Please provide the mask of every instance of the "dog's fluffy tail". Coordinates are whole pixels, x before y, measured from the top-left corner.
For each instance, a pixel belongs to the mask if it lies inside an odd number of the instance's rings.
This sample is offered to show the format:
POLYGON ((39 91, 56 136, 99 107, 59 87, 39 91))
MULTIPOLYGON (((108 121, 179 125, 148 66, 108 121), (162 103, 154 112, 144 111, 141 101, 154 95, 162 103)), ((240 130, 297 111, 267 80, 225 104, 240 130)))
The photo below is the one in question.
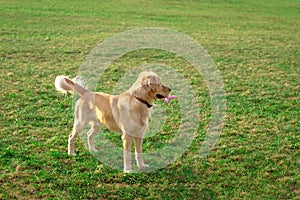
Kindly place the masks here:
POLYGON ((57 76, 55 80, 55 88, 59 91, 65 94, 69 93, 67 92, 71 92, 71 93, 75 91, 76 92, 81 96, 83 96, 85 93, 90 92, 89 90, 83 87, 80 83, 80 82, 72 80, 69 78, 65 76, 57 76))

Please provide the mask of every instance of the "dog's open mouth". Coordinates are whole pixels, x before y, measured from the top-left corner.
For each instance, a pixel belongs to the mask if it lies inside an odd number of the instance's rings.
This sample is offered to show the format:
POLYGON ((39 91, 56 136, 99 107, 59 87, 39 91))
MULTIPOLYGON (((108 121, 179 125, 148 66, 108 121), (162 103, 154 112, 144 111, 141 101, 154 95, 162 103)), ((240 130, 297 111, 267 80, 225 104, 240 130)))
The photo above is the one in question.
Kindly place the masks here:
POLYGON ((159 99, 161 99, 166 98, 164 96, 160 94, 156 94, 156 97, 159 99))

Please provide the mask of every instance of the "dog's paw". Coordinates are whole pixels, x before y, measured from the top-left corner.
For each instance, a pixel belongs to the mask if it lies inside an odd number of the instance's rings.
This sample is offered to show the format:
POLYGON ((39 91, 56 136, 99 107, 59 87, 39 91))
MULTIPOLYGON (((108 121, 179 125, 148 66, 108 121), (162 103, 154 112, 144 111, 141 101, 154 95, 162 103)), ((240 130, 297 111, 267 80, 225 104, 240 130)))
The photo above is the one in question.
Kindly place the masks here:
POLYGON ((141 169, 145 169, 149 168, 149 165, 144 163, 140 164, 138 167, 141 169))
POLYGON ((124 171, 122 172, 127 173, 131 173, 133 171, 130 169, 124 169, 124 171))
POLYGON ((68 152, 68 155, 71 156, 75 156, 78 155, 74 152, 68 152))
POLYGON ((98 149, 94 148, 90 149, 91 152, 98 152, 98 149))

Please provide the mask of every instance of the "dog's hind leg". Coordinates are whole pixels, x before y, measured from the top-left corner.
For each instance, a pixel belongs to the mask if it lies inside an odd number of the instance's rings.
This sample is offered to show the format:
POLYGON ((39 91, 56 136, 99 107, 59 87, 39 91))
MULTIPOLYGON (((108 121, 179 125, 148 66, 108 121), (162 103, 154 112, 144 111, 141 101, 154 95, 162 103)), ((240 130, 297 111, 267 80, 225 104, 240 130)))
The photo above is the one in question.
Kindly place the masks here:
POLYGON ((97 151, 97 150, 94 145, 94 134, 98 132, 100 128, 100 124, 97 122, 91 122, 91 128, 88 132, 87 134, 88 142, 88 147, 90 151, 97 151))
POLYGON ((74 141, 75 139, 78 135, 84 128, 86 124, 82 122, 78 122, 75 120, 72 133, 69 135, 68 144, 68 154, 71 155, 75 156, 76 154, 74 150, 74 141))

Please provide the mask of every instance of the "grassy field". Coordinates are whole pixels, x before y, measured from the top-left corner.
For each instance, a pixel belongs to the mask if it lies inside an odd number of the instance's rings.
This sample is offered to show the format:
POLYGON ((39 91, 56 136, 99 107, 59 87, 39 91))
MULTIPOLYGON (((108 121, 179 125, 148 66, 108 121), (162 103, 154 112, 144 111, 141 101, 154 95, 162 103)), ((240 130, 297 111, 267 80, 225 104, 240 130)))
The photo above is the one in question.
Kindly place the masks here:
MULTIPOLYGON (((247 0, 157 1, 62 1, 52 0, 34 1, 0 0, 0 61, 1 65, 0 94, 1 122, 0 145, 0 199, 195 199, 300 199, 299 167, 300 125, 300 87, 300 36, 300 2, 296 0, 247 0), (73 100, 71 96, 65 97, 56 91, 53 84, 56 76, 61 74, 75 76, 85 57, 98 44, 117 33, 141 27, 158 27, 171 29, 185 34, 194 39, 206 49, 217 65, 224 82, 227 96, 227 115, 222 134, 217 144, 206 158, 195 158, 209 122, 210 110, 209 97, 203 78, 188 70, 189 63, 173 55, 160 51, 141 51, 129 53, 115 62, 107 71, 101 90, 111 92, 118 77, 131 67, 147 63, 165 63, 171 66, 180 66, 194 89, 201 107, 198 135, 187 152, 179 159, 164 169, 147 173, 124 174, 101 163, 88 152, 80 139, 76 143, 78 157, 67 156, 67 140, 73 124, 73 100)), ((145 141, 145 151, 157 148, 154 142, 167 143, 167 134, 173 130, 168 125, 164 133, 145 141)), ((120 136, 111 136, 113 141, 120 142, 120 136)))

